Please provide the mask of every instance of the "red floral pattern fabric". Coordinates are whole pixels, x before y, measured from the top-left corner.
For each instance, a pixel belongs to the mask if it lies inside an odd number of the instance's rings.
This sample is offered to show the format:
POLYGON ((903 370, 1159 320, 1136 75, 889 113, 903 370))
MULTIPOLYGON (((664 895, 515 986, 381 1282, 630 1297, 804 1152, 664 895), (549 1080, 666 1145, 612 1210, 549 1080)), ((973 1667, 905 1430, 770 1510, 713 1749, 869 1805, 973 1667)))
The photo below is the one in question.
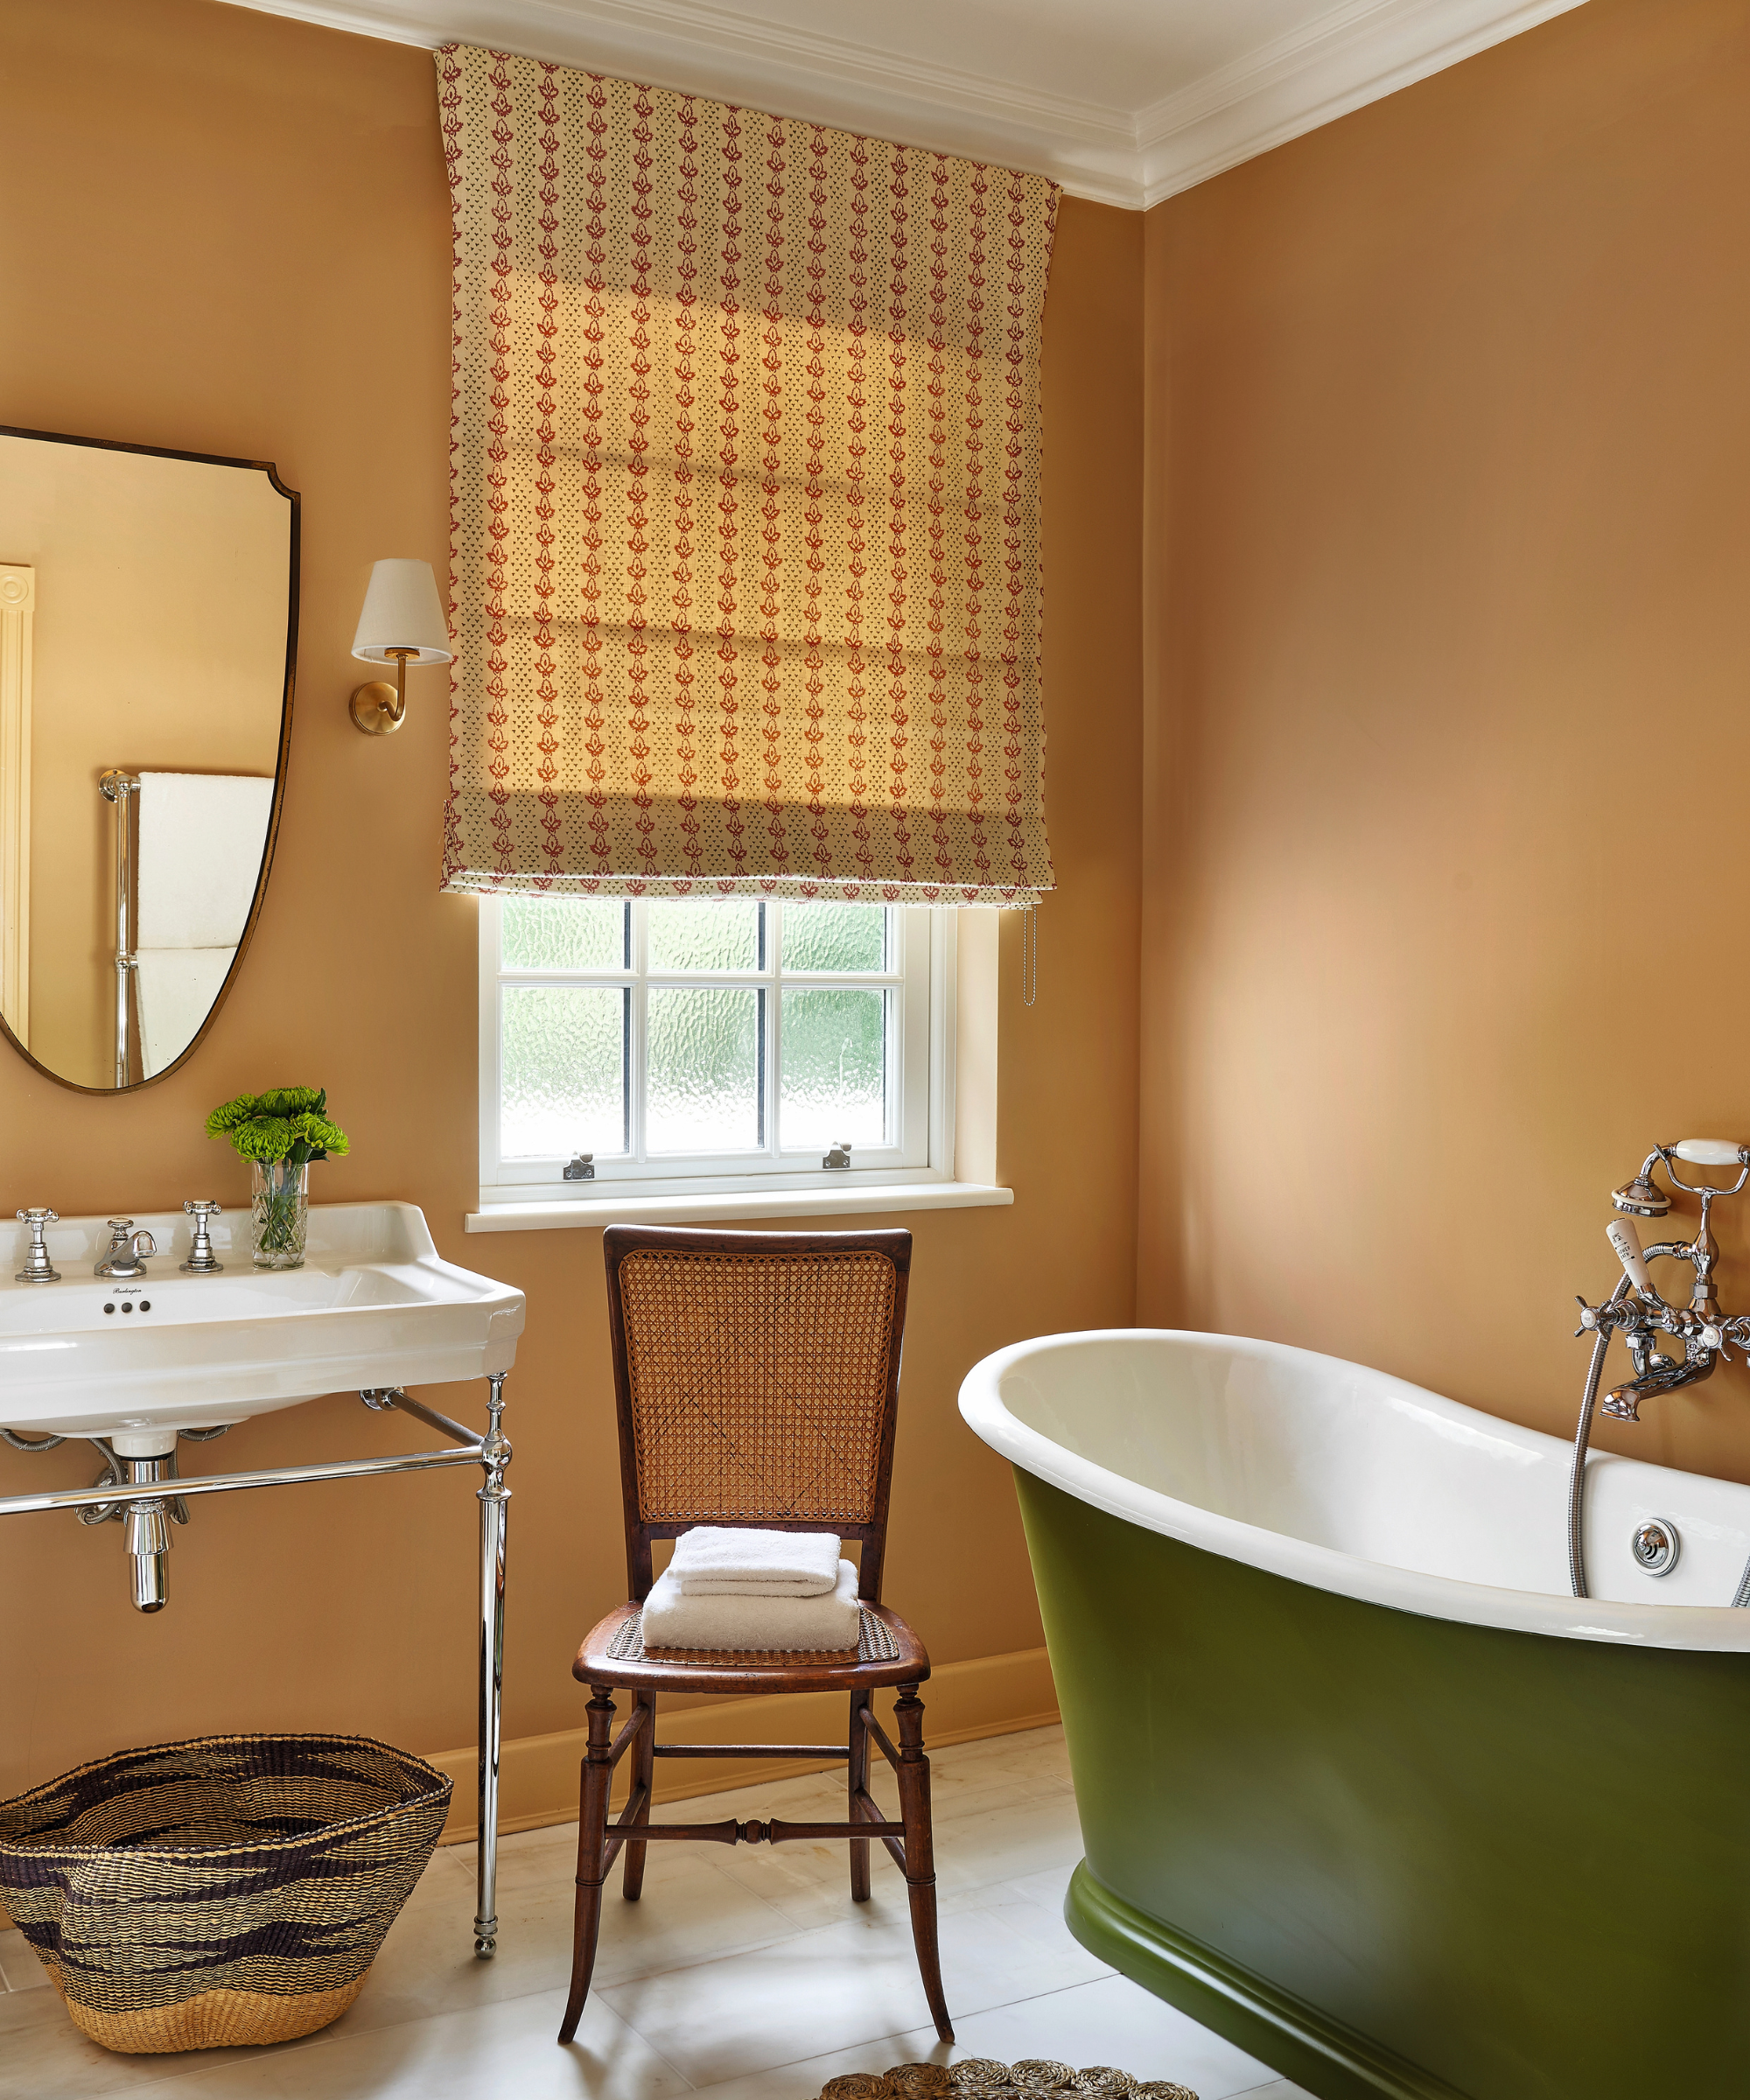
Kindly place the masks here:
POLYGON ((1058 189, 1045 179, 488 50, 452 45, 436 54, 455 230, 452 547, 452 764, 444 876, 450 889, 581 894, 772 894, 870 901, 1025 904, 1054 882, 1044 824, 1041 668, 1040 343, 1058 189))

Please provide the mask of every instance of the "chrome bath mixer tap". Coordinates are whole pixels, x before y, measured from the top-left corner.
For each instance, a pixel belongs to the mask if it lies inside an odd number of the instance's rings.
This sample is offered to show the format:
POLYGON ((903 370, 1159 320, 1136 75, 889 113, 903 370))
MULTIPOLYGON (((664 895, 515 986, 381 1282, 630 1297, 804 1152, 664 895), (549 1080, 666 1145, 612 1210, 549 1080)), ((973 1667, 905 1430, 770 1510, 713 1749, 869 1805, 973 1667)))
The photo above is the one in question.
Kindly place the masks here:
POLYGON ((1719 1250, 1711 1231, 1711 1207, 1718 1197, 1736 1195, 1750 1182, 1750 1149, 1726 1140, 1687 1139, 1653 1150, 1634 1180, 1612 1193, 1613 1205, 1625 1216, 1610 1222, 1606 1233, 1633 1294, 1624 1296, 1622 1284, 1604 1304, 1593 1308, 1581 1297, 1581 1333, 1595 1333, 1606 1345, 1612 1331, 1623 1334, 1636 1376, 1607 1394, 1602 1404, 1605 1414, 1623 1421, 1637 1421, 1642 1399, 1706 1379, 1726 1354, 1727 1340, 1750 1349, 1750 1315, 1725 1319, 1715 1297, 1713 1274, 1719 1250), (1632 1217, 1659 1218, 1669 1214, 1672 1200, 1651 1179, 1661 1162, 1673 1187, 1699 1197, 1702 1215, 1693 1241, 1664 1241, 1643 1249, 1632 1217), (1648 1263, 1664 1256, 1690 1263, 1695 1279, 1686 1306, 1670 1305, 1652 1283, 1648 1263), (1676 1172, 1675 1160, 1691 1165, 1737 1166, 1739 1178, 1729 1189, 1688 1183, 1676 1172), (1657 1346, 1658 1334, 1668 1334, 1684 1343, 1684 1357, 1670 1357, 1657 1346))
MULTIPOLYGON (((1728 1140, 1690 1138, 1654 1147, 1634 1180, 1612 1192, 1612 1204, 1621 1215, 1608 1223, 1606 1234, 1624 1272, 1608 1298, 1594 1307, 1579 1297, 1581 1326, 1575 1332, 1595 1337, 1576 1435, 1569 1499, 1568 1536, 1571 1583, 1575 1597, 1587 1596, 1582 1528, 1585 1466, 1604 1362, 1613 1334, 1620 1334, 1627 1344, 1634 1376, 1606 1394, 1601 1410, 1614 1420, 1638 1423, 1642 1401, 1702 1382, 1730 1357, 1728 1343, 1750 1353, 1750 1314, 1723 1316, 1714 1292, 1714 1271, 1719 1250, 1711 1231, 1711 1208, 1720 1197, 1738 1195, 1750 1182, 1750 1147, 1728 1140), (1643 1248, 1634 1218, 1662 1219, 1671 1209, 1671 1198, 1652 1178, 1662 1165, 1671 1187, 1698 1197, 1701 1218, 1692 1241, 1666 1240, 1643 1248), (1672 1305, 1654 1286, 1648 1264, 1665 1256, 1690 1263, 1694 1278, 1687 1305, 1672 1305), (1688 1182, 1677 1172, 1676 1161, 1691 1166, 1737 1168, 1738 1179, 1729 1188, 1688 1182), (1667 1354, 1658 1343, 1667 1334, 1684 1345, 1681 1357, 1667 1354)), ((1732 1602, 1750 1606, 1750 1568, 1732 1602)))

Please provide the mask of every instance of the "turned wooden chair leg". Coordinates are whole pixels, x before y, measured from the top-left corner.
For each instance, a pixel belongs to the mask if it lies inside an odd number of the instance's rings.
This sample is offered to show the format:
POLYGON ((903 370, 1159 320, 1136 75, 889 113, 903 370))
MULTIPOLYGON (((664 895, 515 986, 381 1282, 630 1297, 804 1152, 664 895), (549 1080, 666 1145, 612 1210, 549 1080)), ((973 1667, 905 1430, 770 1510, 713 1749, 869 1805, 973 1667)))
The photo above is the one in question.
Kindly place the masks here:
MULTIPOLYGON (((649 1789, 654 1786, 655 1719, 653 1695, 640 1692, 635 1705, 651 1710, 632 1747, 630 1786, 634 1793, 640 1785, 646 1788, 646 1800, 640 1820, 648 1822, 650 1814, 649 1789)), ((648 1844, 628 1840, 624 1846, 623 1895, 626 1900, 637 1901, 640 1896, 648 1844)))
POLYGON ((906 1875, 916 1955, 928 2006, 939 2035, 943 2042, 953 2042, 954 2035, 942 1991, 939 1955, 931 1823, 928 1760, 922 1749, 922 1707, 913 1684, 900 1686, 895 1711, 899 1737, 900 1760, 897 1774, 905 1836, 906 1875))
MULTIPOLYGON (((858 1692, 851 1697, 849 1741, 847 1820, 854 1823, 862 1819, 863 1811, 858 1797, 860 1789, 866 1789, 870 1766, 870 1740, 861 1718, 868 1696, 858 1692)), ((870 1840, 852 1839, 849 1844, 850 1886, 853 1901, 863 1902, 870 1900, 870 1840)))
POLYGON ((573 2040, 588 1992, 597 1950, 605 1873, 612 1767, 609 1760, 614 1708, 611 1685, 593 1684, 588 1708, 588 1740, 581 1771, 579 1830, 571 1985, 558 2038, 563 2044, 573 2040))

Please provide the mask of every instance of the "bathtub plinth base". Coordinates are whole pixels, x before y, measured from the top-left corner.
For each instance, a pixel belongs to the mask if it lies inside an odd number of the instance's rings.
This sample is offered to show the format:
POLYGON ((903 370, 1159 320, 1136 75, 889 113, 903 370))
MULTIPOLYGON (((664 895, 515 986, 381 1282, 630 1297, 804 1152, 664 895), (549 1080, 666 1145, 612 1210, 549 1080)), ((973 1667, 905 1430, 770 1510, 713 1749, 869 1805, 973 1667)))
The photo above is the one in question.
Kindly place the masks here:
POLYGON ((1136 1983, 1323 2100, 1466 2100, 1453 2087, 1278 1989, 1186 1933, 1148 1915, 1101 1884, 1084 1861, 1076 1867, 1065 1898, 1065 1921, 1080 1944, 1136 1983))

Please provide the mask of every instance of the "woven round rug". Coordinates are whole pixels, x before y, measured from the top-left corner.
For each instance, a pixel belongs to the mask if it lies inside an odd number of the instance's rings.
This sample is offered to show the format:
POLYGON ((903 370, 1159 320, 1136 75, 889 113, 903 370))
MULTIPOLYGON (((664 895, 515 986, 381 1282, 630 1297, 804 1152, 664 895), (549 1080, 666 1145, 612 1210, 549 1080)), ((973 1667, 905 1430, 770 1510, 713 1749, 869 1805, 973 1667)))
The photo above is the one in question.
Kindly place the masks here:
POLYGON ((1055 2060, 1027 2059, 1009 2066, 990 2059, 969 2058, 949 2065, 917 2062, 890 2067, 886 2071, 844 2073, 827 2082, 819 2100, 977 2100, 978 2096, 1044 2094, 1122 2096, 1124 2100, 1199 2100, 1191 2089, 1170 2081, 1146 2081, 1110 2065, 1075 2068, 1055 2060))

